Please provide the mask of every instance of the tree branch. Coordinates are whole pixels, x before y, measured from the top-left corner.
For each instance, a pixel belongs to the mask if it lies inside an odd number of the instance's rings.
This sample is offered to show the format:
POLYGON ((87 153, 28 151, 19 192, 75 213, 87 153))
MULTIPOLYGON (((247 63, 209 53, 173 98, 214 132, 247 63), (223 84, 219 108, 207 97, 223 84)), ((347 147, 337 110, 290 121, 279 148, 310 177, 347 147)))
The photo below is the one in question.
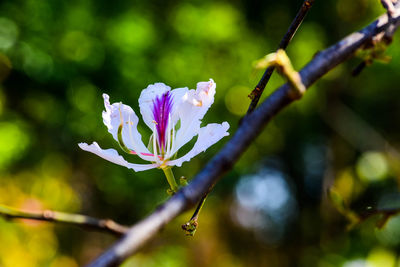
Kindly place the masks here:
MULTIPOLYGON (((300 26, 306 15, 311 8, 315 0, 305 0, 302 5, 296 16, 289 27, 286 33, 282 39, 280 43, 277 51, 286 49, 288 45, 294 36, 300 26)), ((251 113, 255 109, 260 98, 270 78, 276 67, 276 65, 272 65, 267 67, 265 72, 261 79, 253 91, 249 95, 252 101, 251 102, 248 109, 247 114, 251 113)), ((206 198, 209 192, 207 192, 202 198, 195 212, 190 220, 182 226, 188 235, 193 235, 196 230, 197 224, 198 213, 203 205, 206 198)), ((239 124, 242 122, 240 120, 239 124)))
MULTIPOLYGON (((308 12, 311 8, 315 0, 305 0, 302 5, 296 16, 289 27, 286 33, 282 39, 277 50, 281 49, 285 50, 297 31, 304 19, 308 12)), ((259 82, 250 94, 251 102, 248 109, 247 114, 253 112, 256 107, 263 92, 271 76, 275 69, 275 66, 271 66, 267 68, 259 82)))
MULTIPOLYGON (((271 119, 286 106, 295 100, 290 85, 284 84, 267 98, 259 108, 245 117, 237 131, 221 150, 208 163, 201 172, 197 174, 190 184, 179 191, 149 216, 132 227, 126 235, 98 258, 88 265, 93 267, 110 266, 115 266, 137 251, 160 231, 164 226, 184 211, 194 206, 205 193, 209 192, 222 175, 228 171, 271 119)), ((364 29, 348 36, 336 44, 319 53, 299 72, 303 84, 308 88, 326 73, 353 55, 356 50, 361 48, 377 35, 385 31, 390 26, 396 28, 400 25, 400 17, 389 19, 386 13, 364 29)), ((395 8, 400 11, 400 4, 396 4, 395 8)))
POLYGON ((45 221, 61 223, 80 226, 81 227, 89 227, 95 229, 109 232, 116 235, 122 235, 128 232, 129 228, 130 227, 121 225, 111 220, 107 219, 99 219, 91 217, 78 214, 73 214, 47 210, 35 212, 21 210, 2 205, 0 205, 0 215, 8 219, 27 219, 45 221))
POLYGON ((388 12, 389 16, 393 17, 394 16, 396 15, 396 10, 394 6, 394 1, 390 0, 381 0, 381 2, 383 6, 388 12))

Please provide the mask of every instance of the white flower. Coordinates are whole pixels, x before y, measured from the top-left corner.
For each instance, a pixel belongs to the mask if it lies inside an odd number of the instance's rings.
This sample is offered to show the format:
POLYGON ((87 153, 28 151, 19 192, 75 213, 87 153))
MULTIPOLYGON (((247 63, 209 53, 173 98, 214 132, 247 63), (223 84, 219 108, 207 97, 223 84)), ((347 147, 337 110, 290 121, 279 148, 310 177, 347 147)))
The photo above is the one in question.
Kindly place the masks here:
POLYGON ((80 148, 93 153, 111 162, 137 171, 141 171, 153 168, 165 168, 169 166, 181 166, 183 162, 188 161, 214 144, 228 134, 229 125, 226 121, 221 124, 212 123, 200 128, 202 118, 214 101, 216 84, 211 78, 209 82, 198 82, 197 89, 179 88, 173 90, 168 86, 162 83, 157 83, 149 86, 143 90, 139 98, 140 111, 145 123, 153 132, 149 140, 149 150, 144 144, 137 128, 139 120, 132 108, 121 103, 110 104, 108 94, 103 94, 105 109, 102 114, 103 120, 109 131, 125 152, 139 156, 143 160, 150 161, 150 164, 134 164, 128 162, 113 149, 102 149, 95 141, 90 145, 83 143, 78 144, 80 148), (196 136, 198 135, 196 142, 193 147, 186 155, 173 159, 179 149, 196 136))

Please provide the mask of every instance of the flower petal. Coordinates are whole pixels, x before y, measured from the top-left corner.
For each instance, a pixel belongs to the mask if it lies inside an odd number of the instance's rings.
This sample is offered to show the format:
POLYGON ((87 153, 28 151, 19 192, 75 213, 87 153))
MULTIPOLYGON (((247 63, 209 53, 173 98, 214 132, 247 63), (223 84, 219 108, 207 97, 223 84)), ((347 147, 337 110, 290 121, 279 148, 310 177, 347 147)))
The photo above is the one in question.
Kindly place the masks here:
POLYGON ((179 118, 179 113, 180 107, 183 101, 184 101, 184 97, 187 93, 190 90, 186 87, 182 88, 178 88, 174 89, 171 91, 171 95, 173 100, 173 106, 171 112, 171 116, 173 123, 173 125, 174 127, 179 118))
POLYGON ((179 106, 178 112, 181 122, 181 126, 176 135, 176 141, 174 145, 174 149, 172 154, 175 154, 181 147, 192 139, 199 132, 201 121, 207 111, 214 101, 214 97, 215 93, 216 85, 212 79, 208 82, 198 82, 196 90, 189 90, 185 95, 182 102, 179 106))
POLYGON ((160 98, 164 93, 171 90, 171 88, 163 83, 156 83, 148 86, 146 89, 142 90, 139 100, 140 113, 142 114, 143 119, 147 126, 151 129, 153 129, 153 120, 154 122, 153 114, 153 110, 154 102, 156 98, 160 98))
POLYGON ((172 166, 176 165, 176 166, 180 167, 184 161, 188 161, 195 156, 200 153, 204 151, 224 137, 230 135, 227 131, 230 126, 226 121, 220 124, 213 123, 199 129, 198 138, 193 148, 185 155, 180 158, 166 162, 167 165, 172 166))
POLYGON ((176 110, 179 106, 183 96, 185 95, 189 88, 178 88, 173 90, 168 86, 163 83, 156 83, 151 85, 150 85, 140 93, 139 102, 140 111, 142 115, 144 121, 149 128, 153 130, 153 123, 154 119, 153 114, 154 101, 162 96, 166 91, 171 91, 172 104, 172 108, 171 115, 174 126, 178 118, 176 110))
POLYGON ((107 94, 103 94, 105 109, 102 114, 104 124, 107 126, 108 130, 112 135, 118 143, 118 129, 122 122, 123 123, 122 130, 122 138, 125 145, 130 149, 136 152, 138 156, 145 160, 152 161, 154 157, 142 155, 144 154, 150 154, 150 152, 144 144, 141 136, 137 129, 138 122, 139 120, 137 116, 130 106, 125 105, 121 103, 114 103, 111 105, 109 101, 109 97, 107 94))
POLYGON ((89 145, 85 143, 80 143, 78 144, 81 149, 95 154, 102 158, 107 160, 113 163, 132 169, 137 172, 146 170, 158 167, 158 164, 133 164, 126 161, 123 157, 119 155, 117 151, 113 149, 108 149, 104 150, 100 148, 98 144, 94 142, 90 145, 89 145))
POLYGON ((207 82, 201 82, 197 83, 196 93, 198 98, 198 101, 201 101, 201 106, 203 107, 202 112, 202 117, 206 113, 209 107, 213 104, 216 91, 216 83, 212 80, 214 79, 211 79, 207 82))

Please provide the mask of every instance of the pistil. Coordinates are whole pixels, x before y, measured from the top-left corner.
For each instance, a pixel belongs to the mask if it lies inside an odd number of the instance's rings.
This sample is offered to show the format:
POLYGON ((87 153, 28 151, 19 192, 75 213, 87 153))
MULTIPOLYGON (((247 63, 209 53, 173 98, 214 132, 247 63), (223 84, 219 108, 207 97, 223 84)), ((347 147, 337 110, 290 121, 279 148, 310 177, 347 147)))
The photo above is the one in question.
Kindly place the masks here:
POLYGON ((171 138, 170 134, 172 126, 170 113, 171 113, 173 103, 172 101, 172 97, 169 90, 162 95, 154 100, 153 105, 153 115, 155 123, 155 128, 153 137, 155 138, 157 136, 158 145, 160 154, 163 158, 168 152, 170 146, 171 138))

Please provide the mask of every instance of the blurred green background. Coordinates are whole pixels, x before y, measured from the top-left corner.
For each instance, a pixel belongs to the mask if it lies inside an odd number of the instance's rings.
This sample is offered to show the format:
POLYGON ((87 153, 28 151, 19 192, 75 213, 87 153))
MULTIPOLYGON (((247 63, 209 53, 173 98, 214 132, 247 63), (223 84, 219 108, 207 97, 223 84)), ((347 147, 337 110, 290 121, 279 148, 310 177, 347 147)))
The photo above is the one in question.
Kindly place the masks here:
MULTIPOLYGON (((109 93, 112 102, 122 101, 138 111, 137 100, 142 89, 155 82, 163 82, 174 88, 187 86, 194 89, 197 82, 213 78, 217 84, 216 101, 205 117, 204 123, 228 121, 234 132, 250 101, 247 96, 262 74, 251 69, 253 62, 274 50, 303 1, 284 0, 186 1, 167 0, 161 1, 59 1, 3 0, 0 4, 0 204, 31 210, 50 209, 112 219, 125 224, 133 224, 150 213, 168 198, 166 181, 160 169, 136 173, 78 149, 77 143, 96 141, 104 148, 118 147, 102 122, 103 92, 109 93)), ((389 64, 374 63, 354 79, 349 73, 360 63, 360 59, 353 59, 335 69, 315 85, 304 97, 277 116, 254 142, 231 171, 217 184, 200 215, 198 231, 194 237, 186 237, 179 226, 190 218, 191 212, 181 215, 139 253, 127 261, 123 266, 308 266, 381 267, 400 266, 400 216, 392 216, 382 229, 376 227, 376 215, 347 232, 348 222, 327 197, 328 190, 333 188, 336 198, 347 203, 358 213, 371 208, 400 208, 400 156, 400 47, 398 34, 386 53, 393 58, 389 64)), ((70 226, 28 221, 10 221, 0 218, 0 267, 31 266, 72 267, 86 264, 117 240, 114 236, 70 226)), ((317 0, 287 51, 296 69, 300 69, 318 51, 371 22, 384 11, 378 0, 317 0)), ((224 139, 175 171, 176 176, 193 177, 229 138, 224 139)), ((277 75, 273 75, 264 98, 285 81, 277 75)), ((149 137, 150 131, 142 124, 142 135, 149 137)), ((135 162, 134 155, 125 157, 135 162)))

